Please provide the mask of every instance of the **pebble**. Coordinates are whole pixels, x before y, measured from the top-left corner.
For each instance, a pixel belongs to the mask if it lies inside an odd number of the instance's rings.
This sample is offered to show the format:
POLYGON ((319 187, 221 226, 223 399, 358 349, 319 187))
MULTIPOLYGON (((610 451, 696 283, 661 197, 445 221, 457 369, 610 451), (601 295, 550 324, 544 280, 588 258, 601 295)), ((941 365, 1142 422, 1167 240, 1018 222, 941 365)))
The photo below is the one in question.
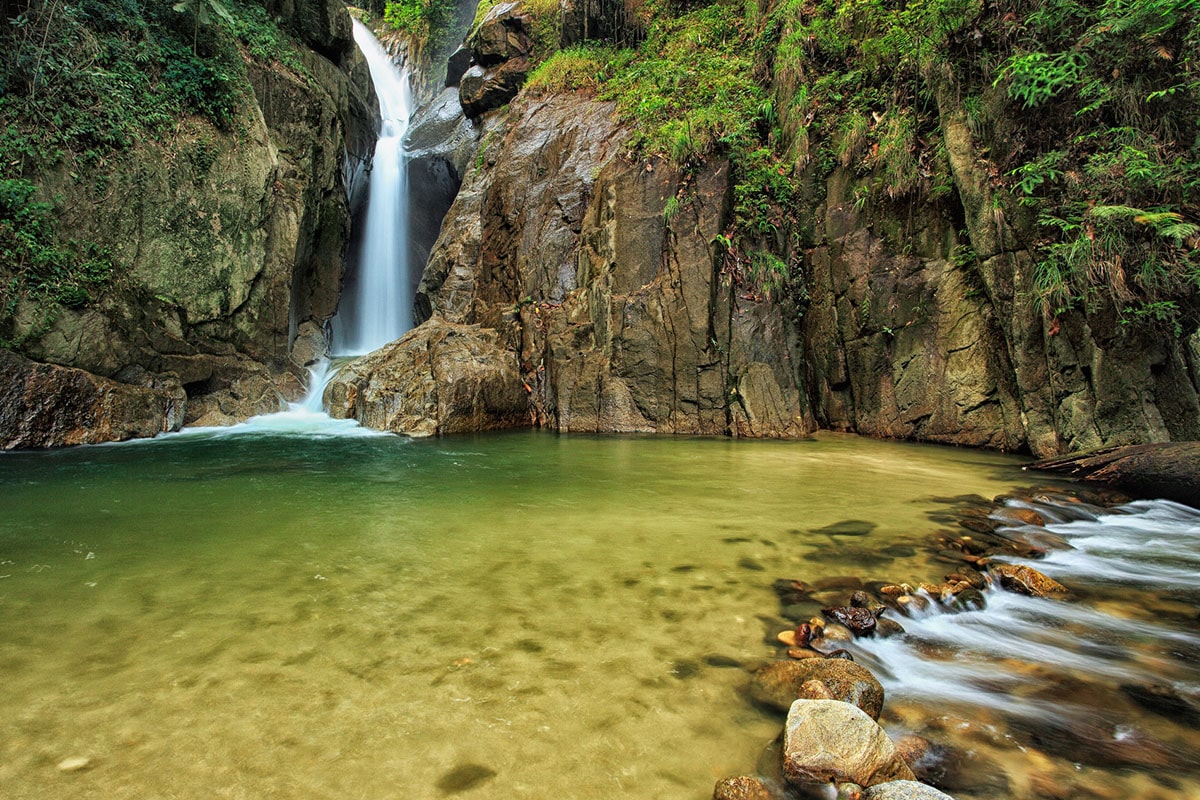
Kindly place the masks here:
POLYGON ((60 771, 66 773, 77 772, 86 769, 91 766, 91 759, 86 757, 76 756, 64 759, 58 763, 57 768, 60 771))

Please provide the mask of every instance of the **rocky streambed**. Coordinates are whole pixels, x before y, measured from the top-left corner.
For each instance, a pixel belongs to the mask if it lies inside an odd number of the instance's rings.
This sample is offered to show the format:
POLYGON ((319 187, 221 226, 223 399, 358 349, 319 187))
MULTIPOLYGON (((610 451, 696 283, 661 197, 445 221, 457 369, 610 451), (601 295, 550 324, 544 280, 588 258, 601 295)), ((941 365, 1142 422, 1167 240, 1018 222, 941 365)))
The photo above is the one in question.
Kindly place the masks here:
POLYGON ((1050 488, 986 500, 980 497, 947 498, 949 510, 929 515, 944 526, 929 538, 947 572, 940 583, 889 583, 848 576, 816 580, 780 579, 774 585, 785 627, 777 636, 778 659, 754 668, 747 698, 757 706, 786 715, 782 735, 766 749, 753 774, 725 778, 715 785, 714 800, 760 800, 807 797, 897 799, 976 798, 1105 798, 1194 796, 1200 789, 1197 729, 1200 725, 1200 637, 1196 636, 1195 540, 1200 537, 1200 511, 1166 501, 1132 501, 1117 492, 1050 488))

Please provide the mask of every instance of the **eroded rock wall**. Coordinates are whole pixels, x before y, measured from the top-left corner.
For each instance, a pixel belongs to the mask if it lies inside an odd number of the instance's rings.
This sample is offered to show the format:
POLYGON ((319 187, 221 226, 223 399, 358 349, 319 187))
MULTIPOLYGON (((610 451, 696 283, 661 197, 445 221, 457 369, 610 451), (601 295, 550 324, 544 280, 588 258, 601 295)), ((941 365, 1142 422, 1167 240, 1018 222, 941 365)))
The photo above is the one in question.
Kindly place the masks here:
MULTIPOLYGON (((579 96, 519 97, 504 115, 490 115, 481 123, 479 151, 443 224, 419 288, 418 311, 433 324, 477 325, 496 332, 518 370, 514 376, 528 396, 530 420, 562 431, 605 431, 798 437, 809 430, 796 357, 798 340, 785 323, 780 307, 743 297, 722 269, 713 241, 728 223, 730 184, 727 163, 715 161, 690 179, 666 163, 627 160, 621 147, 630 133, 615 121, 613 105, 579 96), (669 219, 663 214, 673 196, 679 209, 669 219)), ((364 409, 353 414, 367 422, 374 412, 364 409)))
POLYGON ((348 180, 354 163, 368 159, 375 138, 375 102, 366 69, 354 47, 345 5, 335 0, 286 0, 271 8, 304 44, 302 71, 247 62, 248 92, 235 120, 224 131, 201 119, 185 119, 164 140, 145 143, 102 160, 95 175, 52 174, 46 177, 47 192, 63 197, 61 228, 111 249, 121 276, 99 302, 80 310, 62 309, 47 329, 33 306, 18 311, 16 337, 25 355, 40 362, 68 366, 133 385, 172 384, 186 394, 177 415, 189 422, 221 424, 280 408, 281 398, 299 394, 305 366, 325 352, 325 323, 336 310, 342 274, 342 256, 349 229, 348 180))
POLYGON ((872 435, 988 447, 1047 456, 1108 445, 1200 439, 1198 334, 1173 335, 1168 329, 1130 323, 1111 302, 1052 316, 1042 310, 1033 280, 1032 240, 1021 221, 996 212, 984 160, 955 100, 944 97, 941 123, 953 172, 954 191, 947 200, 855 206, 853 179, 840 170, 826 183, 824 197, 813 198, 818 233, 806 259, 811 304, 803 320, 806 368, 813 410, 820 426, 872 435))

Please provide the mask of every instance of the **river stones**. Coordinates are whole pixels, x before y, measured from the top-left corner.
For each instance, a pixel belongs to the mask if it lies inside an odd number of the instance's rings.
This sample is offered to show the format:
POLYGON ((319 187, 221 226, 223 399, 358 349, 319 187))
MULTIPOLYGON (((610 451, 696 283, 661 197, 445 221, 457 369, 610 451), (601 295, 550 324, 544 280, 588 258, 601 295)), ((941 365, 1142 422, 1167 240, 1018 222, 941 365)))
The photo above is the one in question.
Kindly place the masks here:
POLYGON ((878 784, 866 790, 863 796, 863 800, 955 800, 950 796, 931 786, 911 780, 898 780, 878 784))
POLYGON ((848 628, 856 635, 865 635, 874 631, 876 624, 876 618, 873 612, 867 608, 850 606, 826 608, 822 610, 823 614, 848 628))
POLYGON ((747 776, 736 776, 718 781, 714 789, 713 800, 775 800, 776 795, 772 793, 766 784, 758 778, 747 776))
POLYGON ((758 703, 784 711, 789 710, 795 700, 801 697, 801 689, 808 681, 818 681, 827 688, 832 699, 856 706, 873 719, 877 719, 882 709, 884 698, 884 688, 869 670, 851 661, 840 659, 820 659, 808 658, 800 660, 771 662, 755 671, 750 690, 751 697, 758 703))
POLYGON ((1069 593, 1066 587, 1049 577, 1028 566, 1012 564, 998 564, 993 566, 994 571, 999 575, 1001 585, 1006 589, 1033 597, 1048 597, 1059 596, 1069 593))
POLYGON ((891 740, 875 721, 855 705, 832 700, 798 700, 791 705, 784 731, 784 775, 789 782, 800 785, 835 782, 853 782, 865 787, 896 780, 914 780, 913 773, 897 754, 891 740))

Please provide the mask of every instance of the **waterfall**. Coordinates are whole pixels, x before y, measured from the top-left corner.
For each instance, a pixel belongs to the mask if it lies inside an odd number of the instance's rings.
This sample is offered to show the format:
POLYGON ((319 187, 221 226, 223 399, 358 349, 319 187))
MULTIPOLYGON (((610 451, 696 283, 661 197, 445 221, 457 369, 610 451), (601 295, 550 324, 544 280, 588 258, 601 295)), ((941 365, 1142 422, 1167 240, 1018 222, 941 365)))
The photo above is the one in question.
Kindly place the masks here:
POLYGON ((382 123, 369 177, 365 215, 352 275, 348 276, 347 288, 334 323, 333 338, 334 353, 359 356, 398 338, 412 326, 413 291, 408 266, 408 209, 406 164, 402 146, 411 108, 411 94, 407 70, 397 68, 371 31, 358 20, 353 20, 353 29, 356 42, 366 58, 379 101, 382 123))

